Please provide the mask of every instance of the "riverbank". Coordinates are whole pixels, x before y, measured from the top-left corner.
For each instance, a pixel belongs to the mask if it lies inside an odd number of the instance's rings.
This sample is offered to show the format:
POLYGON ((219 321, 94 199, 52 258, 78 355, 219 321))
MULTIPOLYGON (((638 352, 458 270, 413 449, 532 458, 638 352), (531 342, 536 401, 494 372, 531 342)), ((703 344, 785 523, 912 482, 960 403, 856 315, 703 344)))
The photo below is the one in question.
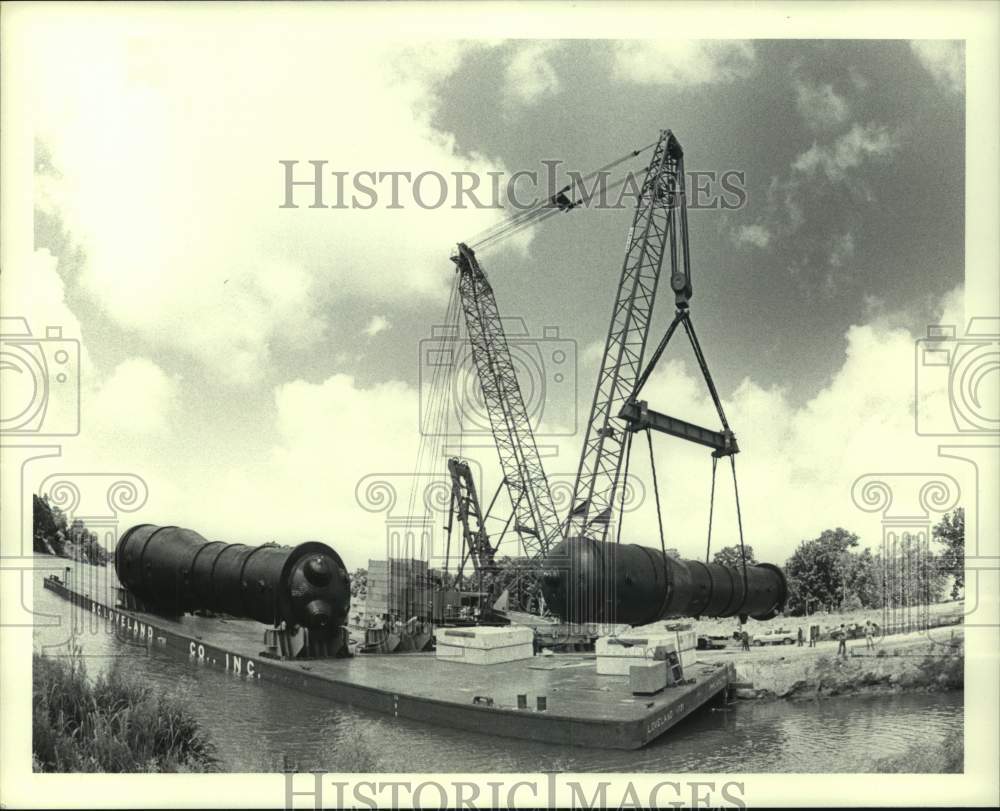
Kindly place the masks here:
POLYGON ((110 668, 92 681, 87 674, 80 648, 69 656, 53 657, 34 653, 32 676, 32 748, 33 770, 39 772, 201 772, 216 770, 215 748, 189 709, 172 696, 161 695, 152 687, 124 673, 119 657, 110 668))
POLYGON ((962 627, 931 634, 910 634, 879 645, 872 649, 857 643, 849 647, 847 659, 836 655, 836 644, 819 647, 756 649, 749 653, 732 654, 718 653, 704 658, 724 658, 735 665, 737 676, 734 693, 738 699, 811 699, 867 693, 930 692, 962 689, 964 685, 964 635, 962 627))

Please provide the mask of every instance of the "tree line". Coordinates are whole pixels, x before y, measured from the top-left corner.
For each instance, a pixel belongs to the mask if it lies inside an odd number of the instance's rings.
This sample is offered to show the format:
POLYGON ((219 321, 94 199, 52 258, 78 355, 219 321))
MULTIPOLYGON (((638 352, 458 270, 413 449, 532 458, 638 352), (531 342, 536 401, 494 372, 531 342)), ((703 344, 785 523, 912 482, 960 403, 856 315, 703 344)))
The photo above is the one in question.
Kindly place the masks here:
POLYGON ((937 543, 937 548, 904 534, 897 541, 894 548, 873 552, 868 548, 859 550, 860 536, 841 527, 825 530, 818 537, 803 541, 783 566, 789 587, 789 596, 785 613, 795 616, 812 613, 818 610, 845 611, 889 605, 932 603, 942 601, 950 581, 950 597, 957 600, 964 587, 964 507, 943 516, 933 529, 931 539, 937 543))
POLYGON ((33 549, 34 553, 54 555, 79 560, 96 566, 106 566, 110 557, 109 552, 99 543, 97 534, 88 530, 84 522, 78 518, 70 523, 64 511, 50 501, 47 494, 40 496, 33 494, 33 549))
MULTIPOLYGON (((845 611, 894 605, 942 601, 950 583, 950 597, 957 600, 964 587, 964 507, 945 514, 933 528, 932 539, 937 545, 936 549, 904 536, 886 553, 860 548, 860 536, 841 527, 824 530, 818 537, 802 541, 782 567, 790 589, 785 614, 796 616, 822 611, 845 611)), ((432 576, 442 577, 441 582, 429 582, 430 587, 447 584, 460 589, 498 594, 505 588, 510 591, 512 603, 528 610, 536 608, 533 596, 523 592, 522 572, 527 560, 504 557, 497 561, 497 571, 479 577, 469 565, 461 577, 430 570, 432 576)), ((739 568, 745 558, 748 565, 758 563, 753 547, 733 545, 721 548, 714 553, 712 562, 739 568)), ((367 570, 359 567, 352 576, 352 597, 364 599, 367 591, 367 570)))

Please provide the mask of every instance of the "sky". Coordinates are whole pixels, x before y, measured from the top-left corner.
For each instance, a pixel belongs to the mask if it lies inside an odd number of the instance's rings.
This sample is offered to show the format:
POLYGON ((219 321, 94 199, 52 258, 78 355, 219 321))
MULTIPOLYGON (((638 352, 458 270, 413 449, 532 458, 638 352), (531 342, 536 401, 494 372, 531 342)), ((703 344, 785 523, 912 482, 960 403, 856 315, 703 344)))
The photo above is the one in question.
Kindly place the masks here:
MULTIPOLYGON (((248 543, 326 540, 354 567, 385 553, 387 525, 380 481, 397 489, 388 524, 405 519, 409 482, 445 474, 443 455, 421 467, 421 402, 428 397, 428 339, 443 320, 454 275, 453 244, 502 219, 498 210, 420 208, 409 195, 394 209, 384 185, 373 208, 309 208, 309 193, 296 190, 297 207, 285 207, 284 161, 325 161, 328 171, 504 173, 543 169, 543 160, 586 173, 672 129, 684 146, 687 171, 744 173, 745 205, 691 211, 692 317, 742 451, 737 460, 746 540, 763 560, 783 562, 802 540, 843 525, 877 547, 880 521, 851 500, 858 477, 889 470, 960 473, 940 460, 935 443, 914 433, 914 343, 932 323, 964 324, 964 49, 959 41, 640 40, 364 40, 338 28, 335 8, 274 15, 259 9, 189 24, 180 10, 130 16, 63 14, 34 30, 27 77, 34 153, 34 250, 14 272, 4 271, 4 314, 27 317, 35 334, 54 323, 80 342, 80 434, 62 441, 62 455, 32 467, 35 482, 56 471, 131 471, 149 487, 144 506, 120 521, 186 525, 213 539, 248 543)), ((577 209, 479 255, 505 317, 524 319, 515 354, 536 363, 523 380, 550 476, 563 490, 575 472, 632 211, 577 209)), ((656 455, 668 544, 689 558, 704 555, 710 467, 708 451, 657 436, 656 455)), ((691 357, 677 342, 645 390, 652 408, 710 424, 713 410, 691 357)), ((435 453, 461 451, 476 461, 481 493, 490 495, 500 482, 495 452, 482 432, 453 437, 435 453)), ((655 511, 647 491, 625 517, 623 539, 657 547, 655 511)), ((736 542, 729 471, 720 468, 715 543, 736 542)), ((672 310, 667 290, 658 301, 652 341, 662 333, 672 310)), ((638 487, 648 490, 649 461, 640 454, 633 467, 638 487)), ((943 388, 919 394, 940 406, 943 388)), ((442 517, 430 518, 440 551, 442 517)))

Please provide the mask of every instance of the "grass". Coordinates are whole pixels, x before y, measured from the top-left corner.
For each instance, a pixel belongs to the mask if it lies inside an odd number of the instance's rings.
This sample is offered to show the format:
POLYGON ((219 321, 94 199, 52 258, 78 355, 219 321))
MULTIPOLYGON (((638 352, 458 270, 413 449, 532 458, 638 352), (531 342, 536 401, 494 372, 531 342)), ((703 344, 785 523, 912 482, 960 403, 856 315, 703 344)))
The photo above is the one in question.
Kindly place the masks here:
POLYGON ((76 649, 69 656, 56 658, 36 653, 33 657, 33 770, 44 772, 193 772, 216 771, 217 765, 214 747, 187 708, 175 698, 157 695, 152 688, 125 673, 117 660, 111 668, 93 681, 89 680, 80 650, 76 649))

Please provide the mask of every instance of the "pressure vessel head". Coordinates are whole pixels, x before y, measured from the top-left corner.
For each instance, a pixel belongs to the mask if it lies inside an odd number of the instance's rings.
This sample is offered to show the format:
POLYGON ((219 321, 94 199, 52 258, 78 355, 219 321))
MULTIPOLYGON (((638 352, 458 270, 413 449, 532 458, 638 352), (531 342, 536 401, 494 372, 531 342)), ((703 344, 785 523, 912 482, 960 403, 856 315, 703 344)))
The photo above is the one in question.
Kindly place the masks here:
POLYGON ((321 599, 317 599, 309 602, 306 606, 305 612, 307 617, 307 623, 308 627, 320 629, 330 627, 332 618, 332 610, 329 602, 321 599))
POLYGON ((316 542, 307 542, 296 548, 296 554, 288 560, 286 581, 289 618, 297 624, 314 629, 338 627, 345 624, 350 602, 350 580, 340 556, 328 545, 316 542))
POLYGON ((318 555, 308 559, 304 565, 304 573, 307 580, 313 585, 317 587, 322 587, 329 583, 333 576, 333 571, 331 566, 327 559, 318 555))

